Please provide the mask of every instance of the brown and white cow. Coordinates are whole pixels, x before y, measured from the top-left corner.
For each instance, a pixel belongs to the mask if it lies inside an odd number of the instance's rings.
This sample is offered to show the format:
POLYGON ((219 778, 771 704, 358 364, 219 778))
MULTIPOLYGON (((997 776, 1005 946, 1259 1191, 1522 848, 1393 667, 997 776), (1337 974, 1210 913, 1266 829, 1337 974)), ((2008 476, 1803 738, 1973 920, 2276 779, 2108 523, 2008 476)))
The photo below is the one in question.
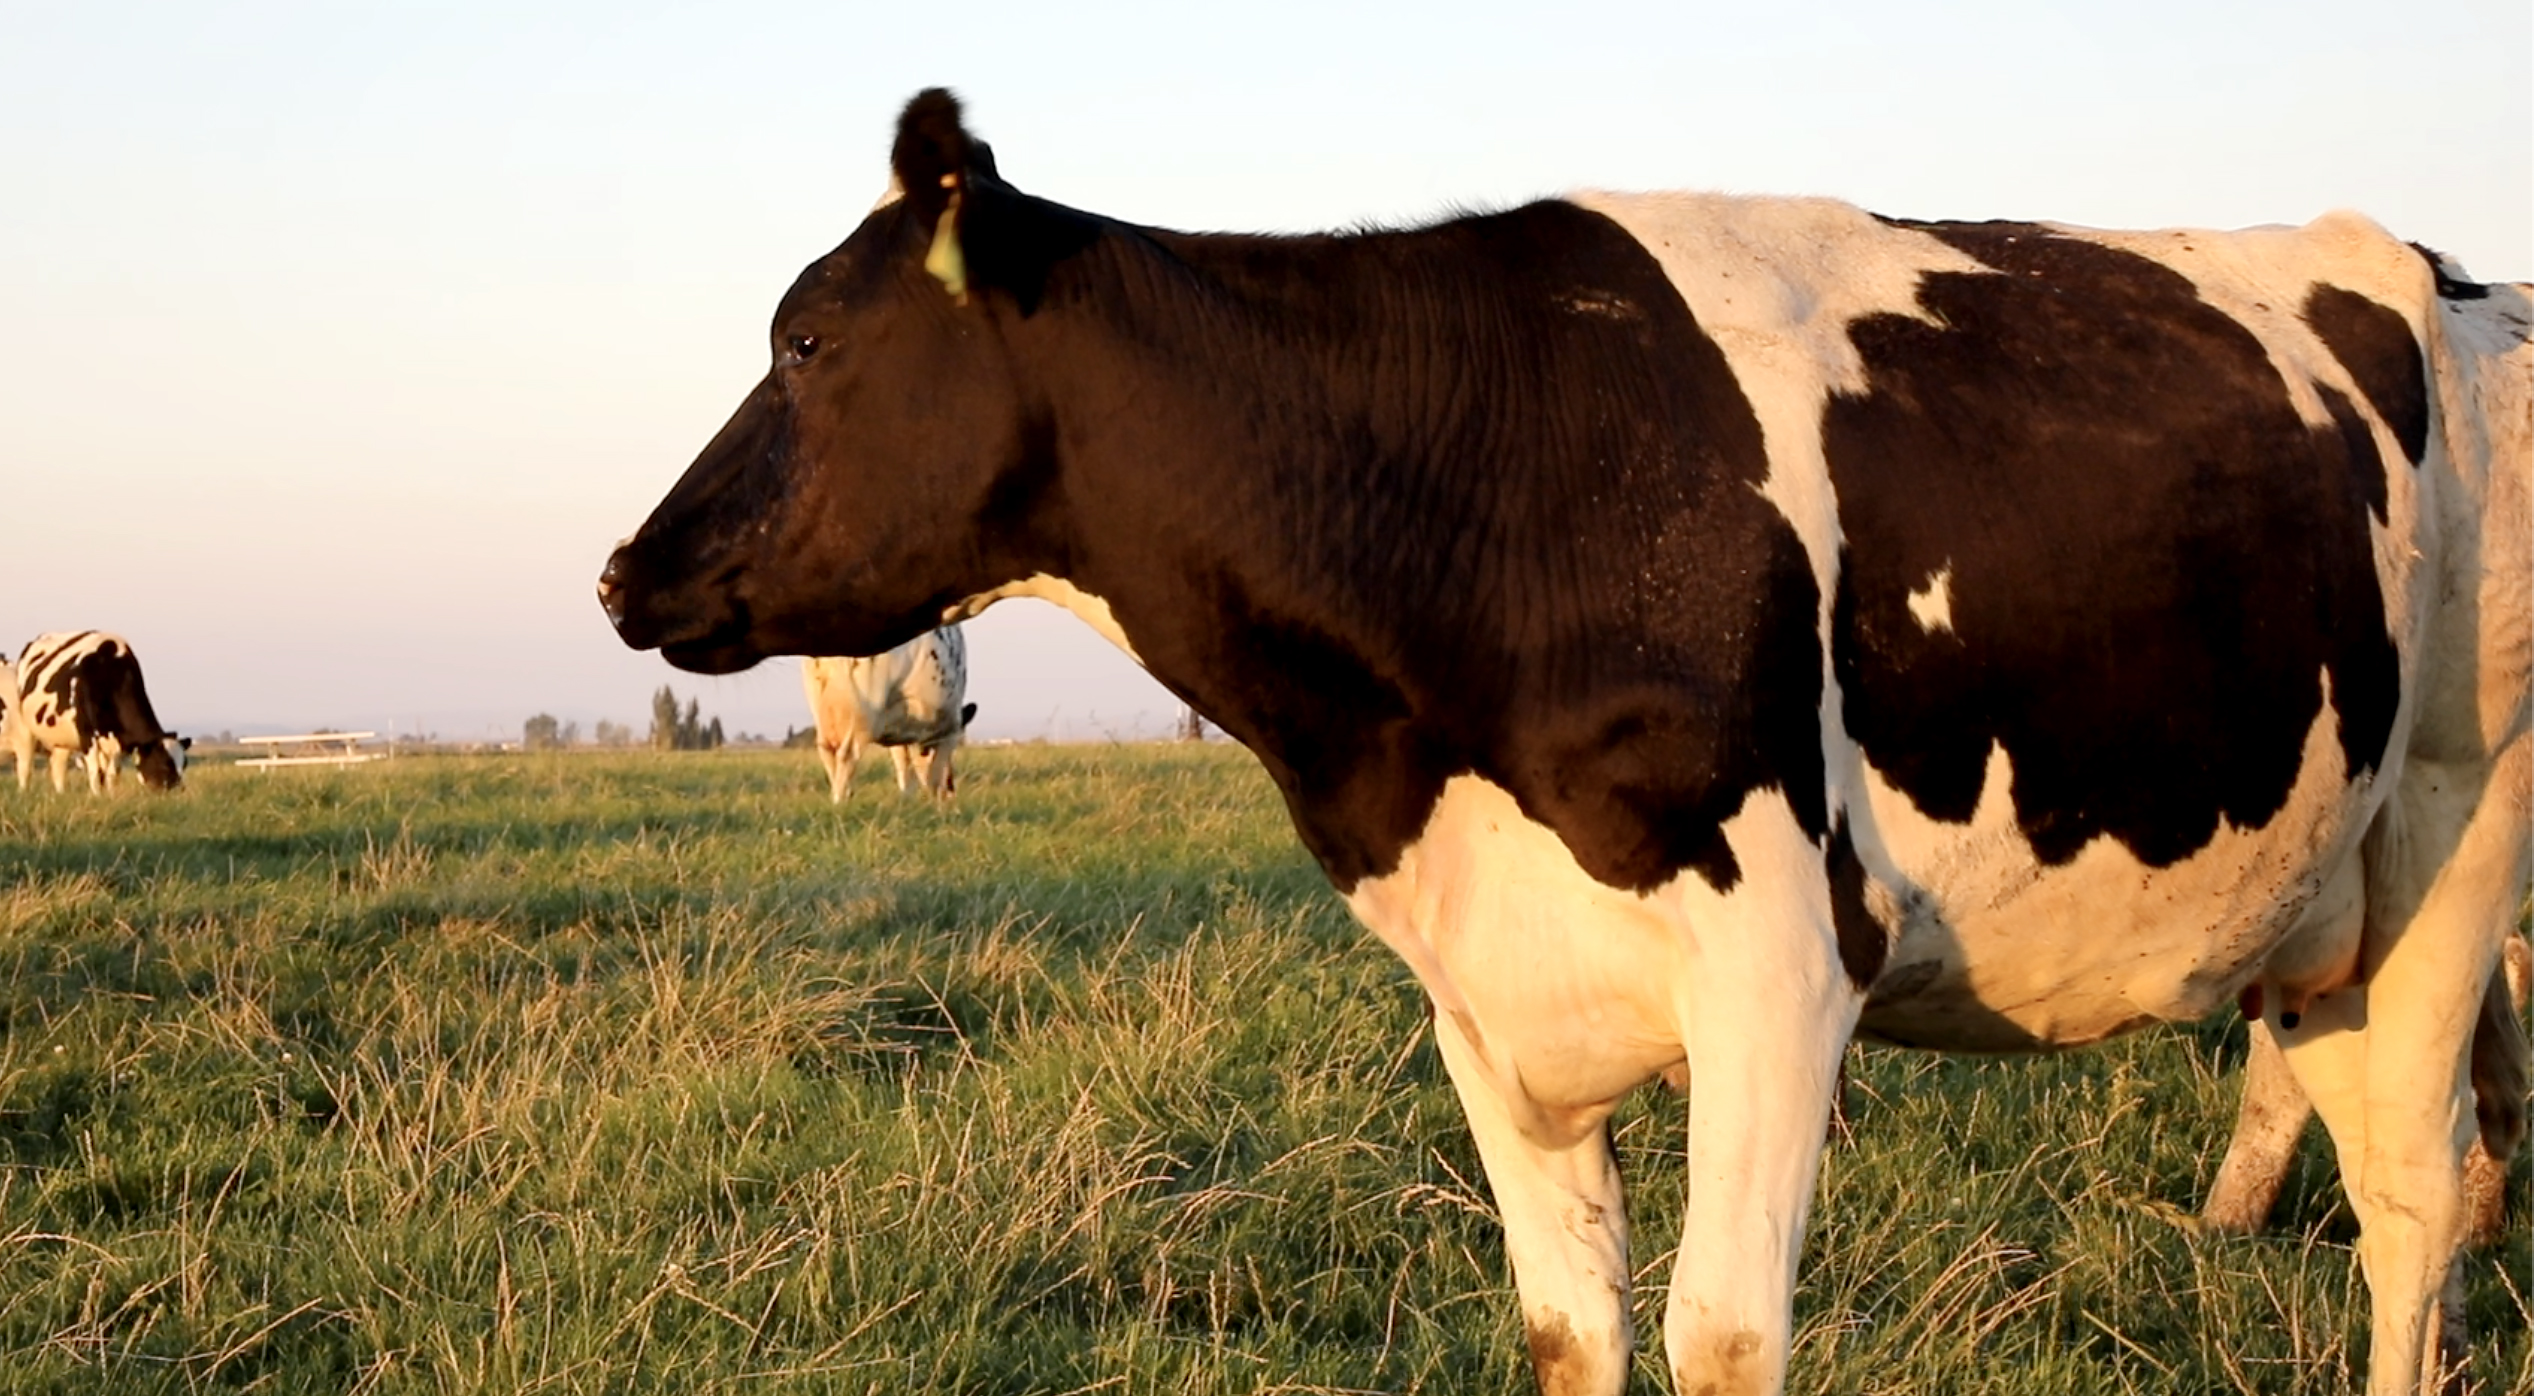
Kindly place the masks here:
POLYGON ((803 685, 813 715, 819 759, 828 777, 832 802, 842 803, 849 794, 860 755, 867 745, 888 749, 901 795, 918 783, 936 799, 947 799, 955 790, 954 759, 977 705, 963 702, 967 673, 965 641, 960 626, 947 624, 872 657, 812 657, 803 659, 803 685))
POLYGON ((125 754, 134 758, 146 787, 167 791, 179 787, 190 741, 164 729, 152 708, 132 646, 120 636, 102 631, 50 632, 29 642, 14 668, 19 704, 9 723, 8 746, 16 758, 18 785, 27 787, 37 748, 48 751, 53 789, 66 790, 67 767, 74 753, 83 761, 92 793, 113 789, 125 754))
POLYGON ((694 672, 735 672, 774 654, 876 653, 1013 593, 1067 603, 1265 764, 1309 850, 1353 910, 1419 977, 1502 1218, 1541 1387, 1560 1396, 1621 1391, 1632 1345, 1626 1212, 1604 1123, 1627 1090, 1684 1060, 1692 1070, 1686 1222, 1662 1322, 1680 1390, 1727 1396, 1783 1389, 1794 1283, 1839 1058, 1852 1034, 1938 1050, 2050 1050, 2213 1012, 2256 984, 2287 1065, 2335 1137, 2374 1308, 2371 1391, 2421 1389, 2464 1228, 2460 1164, 2475 1129, 2467 1041, 2528 876, 2530 516, 2526 287, 2474 285, 2356 215, 2231 233, 1891 220, 1830 200, 1587 193, 1415 228, 1300 236, 1195 235, 1124 223, 1029 196, 999 178, 946 92, 928 91, 900 119, 892 200, 801 274, 774 314, 769 373, 601 575, 600 598, 624 640, 694 672))

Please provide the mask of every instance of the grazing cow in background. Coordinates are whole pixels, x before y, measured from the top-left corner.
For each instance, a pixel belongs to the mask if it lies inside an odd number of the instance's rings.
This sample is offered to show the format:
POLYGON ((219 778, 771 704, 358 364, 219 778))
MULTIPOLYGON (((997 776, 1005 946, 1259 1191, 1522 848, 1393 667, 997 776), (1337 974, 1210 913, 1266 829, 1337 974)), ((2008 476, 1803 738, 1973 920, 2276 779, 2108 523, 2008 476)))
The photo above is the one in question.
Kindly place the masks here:
POLYGON ((1626 1215, 1605 1121, 1636 1084, 1687 1062, 1689 1195, 1663 1326, 1681 1392, 1733 1396, 1783 1389, 1797 1264, 1841 1053, 1853 1033, 1935 1050, 2042 1050, 2205 1015, 2259 984, 2266 1024, 2336 1140, 2374 1309, 2370 1390, 2392 1396, 2437 1380, 2437 1311, 2458 1296, 2462 1156, 2473 1129, 2467 1038, 2528 876, 2530 543, 2527 290, 2474 284, 2356 215, 2233 233, 1895 221, 1827 200, 1588 193, 1411 229, 1300 236, 1190 235, 1102 218, 1012 188, 937 89, 905 109, 892 156, 898 196, 798 278, 773 317, 769 373, 599 578, 622 639, 696 673, 733 673, 779 653, 874 653, 1014 594, 1066 604, 1263 761, 1307 846, 1356 915, 1418 975, 1501 1216, 1540 1386, 1560 1396, 1622 1391, 1632 1343, 1626 1215))
POLYGON ((47 633, 28 643, 15 666, 20 708, 9 734, 21 789, 29 783, 34 754, 39 745, 50 753, 51 780, 56 791, 65 790, 68 763, 74 753, 83 759, 92 793, 114 788, 124 754, 134 757, 146 787, 167 791, 179 787, 190 741, 166 730, 154 714, 133 649, 121 636, 99 631, 47 633))
POLYGON ((0 650, 0 752, 14 751, 17 731, 21 720, 20 696, 16 671, 4 650, 0 650))
POLYGON ((888 749, 901 795, 917 781, 936 799, 946 799, 955 791, 954 758, 977 705, 963 702, 967 670, 964 637, 958 625, 938 628, 869 658, 815 657, 803 659, 804 688, 814 718, 818 755, 829 779, 832 802, 842 803, 848 796, 859 758, 866 744, 888 749))

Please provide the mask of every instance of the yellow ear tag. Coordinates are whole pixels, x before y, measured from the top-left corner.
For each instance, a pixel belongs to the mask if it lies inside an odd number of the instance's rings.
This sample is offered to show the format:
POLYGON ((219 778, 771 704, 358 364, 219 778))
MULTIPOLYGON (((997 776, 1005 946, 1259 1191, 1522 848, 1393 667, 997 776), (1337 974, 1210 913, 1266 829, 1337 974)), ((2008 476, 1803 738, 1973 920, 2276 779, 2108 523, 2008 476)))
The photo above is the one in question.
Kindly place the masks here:
MULTIPOLYGON (((956 226, 961 204, 961 193, 955 187, 938 222, 924 265, 927 271, 942 283, 957 305, 967 304, 967 274, 956 226)), ((945 177, 945 184, 954 182, 950 177, 945 177)))

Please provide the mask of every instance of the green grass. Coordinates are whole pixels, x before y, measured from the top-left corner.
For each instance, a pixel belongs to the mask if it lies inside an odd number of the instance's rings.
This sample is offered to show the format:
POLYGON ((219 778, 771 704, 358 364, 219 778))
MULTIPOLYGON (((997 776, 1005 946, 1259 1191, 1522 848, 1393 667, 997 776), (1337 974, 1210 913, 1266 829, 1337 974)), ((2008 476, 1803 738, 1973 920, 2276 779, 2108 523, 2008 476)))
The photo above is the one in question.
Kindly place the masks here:
MULTIPOLYGON (((1050 747, 963 753, 961 805, 945 813, 868 788, 839 812, 803 753, 425 758, 338 772, 197 770, 180 796, 102 800, 0 789, 0 1392, 1527 1392, 1523 1346, 1488 1200, 1407 972, 1349 921, 1293 841, 1273 792, 1244 755, 1217 747, 1050 747)), ((2319 1141, 2310 1139, 2268 1237, 2204 1238, 2186 1224, 2225 1142, 2241 1028, 2220 1023, 2044 1061, 1976 1061, 1868 1051, 1854 1060, 1853 1135, 1827 1158, 1798 1307, 1794 1391, 1892 1393, 2341 1392, 2357 1384, 2364 1341, 2350 1224, 2319 1141)), ((1650 1089, 1617 1120, 1639 1238, 1640 1390, 1662 1390, 1657 1314, 1681 1205, 1683 1102, 1650 1089)), ((2472 1266, 2477 1369, 2493 1392, 2534 1389, 2522 1200, 2497 1263, 2472 1266)))

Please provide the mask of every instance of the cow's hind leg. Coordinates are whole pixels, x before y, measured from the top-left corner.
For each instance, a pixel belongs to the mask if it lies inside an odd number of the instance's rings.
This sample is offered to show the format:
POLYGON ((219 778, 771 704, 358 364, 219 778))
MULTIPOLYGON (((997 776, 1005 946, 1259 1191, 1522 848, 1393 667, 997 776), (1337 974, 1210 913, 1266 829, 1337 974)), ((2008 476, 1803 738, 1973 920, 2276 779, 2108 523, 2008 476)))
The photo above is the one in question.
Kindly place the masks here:
POLYGON ((2502 943, 2502 972, 2493 976, 2484 997, 2471 1048, 2471 1073, 2480 1132, 2466 1160, 2464 1185, 2471 1240, 2478 1245, 2495 1242, 2505 1224, 2508 1163, 2526 1136, 2529 1080, 2534 1078, 2534 1043, 2529 1043, 2524 1018, 2534 980, 2534 949, 2523 936, 2511 934, 2502 943))
POLYGON ((1625 1391, 1633 1337, 1629 1312, 1626 1220, 1620 1180, 1604 1127, 1607 1111, 1584 1117, 1547 1119, 1525 1101, 1506 1099, 1506 1088, 1483 1060, 1457 1015, 1438 1008, 1435 1025, 1438 1047, 1459 1095, 1504 1227, 1506 1245, 1525 1319, 1531 1357, 1541 1396, 1616 1396, 1625 1391))
POLYGON ((2482 782, 2416 761, 2368 838, 2370 931, 2363 982, 2313 1001, 2293 1030, 2280 1026, 2277 1005, 2265 1006, 2289 1064, 2332 1134, 2345 1190, 2359 1221, 2358 1252, 2373 1304, 2369 1389, 2372 1396, 2402 1396, 2450 1388, 2439 1348, 2460 1337, 2460 1313, 2441 1315, 2456 1296, 2450 1281, 2465 1228, 2462 1161, 2477 1132, 2467 1050, 2498 958, 2500 940, 2522 894, 2527 870, 2527 741, 2519 735, 2482 782), (2474 802, 2467 820, 2449 812, 2467 793, 2474 802))
POLYGON ((1864 998, 1842 964, 1820 852, 1787 815, 1753 820, 1748 812, 1727 827, 1746 873, 1738 890, 1719 895, 1700 883, 1684 885, 1683 909, 1695 951, 1680 992, 1690 1071, 1688 1204, 1665 1320, 1666 1351, 1681 1396, 1765 1396, 1782 1390, 1791 1344, 1791 1306, 1807 1215, 1844 1055, 1864 998))
POLYGON ((831 802, 841 801, 837 791, 835 767, 836 761, 835 749, 823 736, 813 741, 822 774, 826 777, 831 792, 831 802))
POLYGON ((831 746, 823 736, 820 740, 820 753, 829 778, 831 803, 842 805, 849 797, 860 753, 860 741, 854 736, 845 736, 831 746))
POLYGON ((2205 1223, 2217 1230, 2242 1233, 2259 1231, 2272 1209, 2312 1109, 2265 1018, 2255 1018, 2249 1025, 2250 1049, 2242 1074, 2242 1093, 2234 1132, 2202 1212, 2205 1223))
MULTIPOLYGON (((2476 1246, 2494 1242, 2505 1225, 2507 1164, 2525 1133, 2530 1048, 2523 1022, 2533 955, 2524 936, 2510 935, 2503 941, 2502 972, 2491 976, 2472 1038, 2471 1077, 2480 1129, 2464 1160, 2467 1237, 2476 1246)), ((2211 1229, 2249 1234, 2266 1224, 2313 1108, 2263 1018, 2255 1018, 2249 1025, 2250 1046, 2235 1130, 2202 1214, 2211 1229)))

